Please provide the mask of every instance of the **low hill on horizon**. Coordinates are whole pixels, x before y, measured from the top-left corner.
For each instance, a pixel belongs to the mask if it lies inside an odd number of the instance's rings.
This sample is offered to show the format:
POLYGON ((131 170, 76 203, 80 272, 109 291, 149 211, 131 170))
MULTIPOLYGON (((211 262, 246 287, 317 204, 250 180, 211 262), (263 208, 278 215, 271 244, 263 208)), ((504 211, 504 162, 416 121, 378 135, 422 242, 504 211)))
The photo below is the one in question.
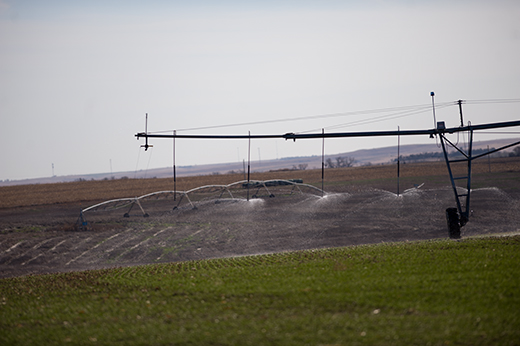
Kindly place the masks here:
MULTIPOLYGON (((172 166, 162 168, 134 171, 59 176, 17 180, 0 181, 0 186, 40 184, 89 180, 127 179, 164 178, 173 176, 172 166)), ((391 146, 382 148, 362 149, 350 152, 331 154, 325 155, 325 162, 329 159, 334 163, 339 158, 351 158, 355 160, 353 166, 363 166, 370 165, 391 164, 393 160, 397 158, 397 146, 391 146)), ((313 156, 303 156, 251 162, 251 172, 263 172, 280 170, 321 169, 321 156, 315 155, 313 156)), ((176 166, 177 176, 194 176, 244 172, 244 162, 229 162, 227 163, 194 165, 188 166, 176 166)), ((417 154, 442 152, 442 149, 435 144, 411 144, 400 146, 400 157, 417 154)), ((515 139, 498 139, 500 140, 478 141, 473 142, 473 149, 498 148, 512 143, 515 139)))

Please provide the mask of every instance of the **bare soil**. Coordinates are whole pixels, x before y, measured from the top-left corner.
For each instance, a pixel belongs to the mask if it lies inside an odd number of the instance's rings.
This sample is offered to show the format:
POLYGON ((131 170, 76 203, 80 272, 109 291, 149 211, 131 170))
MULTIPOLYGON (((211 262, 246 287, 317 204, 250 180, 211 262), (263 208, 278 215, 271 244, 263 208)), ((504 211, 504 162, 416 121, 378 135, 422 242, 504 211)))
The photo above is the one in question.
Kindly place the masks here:
MULTIPOLYGON (((87 227, 81 231, 74 227, 81 209, 109 198, 121 198, 121 189, 117 187, 114 194, 105 193, 102 198, 91 190, 85 189, 93 198, 84 197, 74 184, 58 184, 46 186, 35 186, 32 199, 30 187, 20 187, 25 195, 16 197, 16 189, 0 190, 1 196, 15 196, 16 206, 0 206, 0 277, 4 277, 144 264, 260 254, 296 250, 388 242, 448 238, 445 209, 456 205, 446 172, 427 165, 419 165, 415 174, 403 174, 397 196, 397 179, 386 176, 385 169, 380 167, 332 171, 327 171, 324 197, 315 191, 295 191, 288 187, 278 187, 257 192, 258 196, 247 201, 244 194, 200 199, 194 203, 196 208, 187 203, 179 204, 171 199, 164 199, 143 201, 142 207, 150 216, 145 218, 139 208, 86 212, 87 227), (39 198, 42 189, 57 191, 66 196, 65 203, 58 203, 59 195, 53 196, 51 204, 29 202, 39 198), (122 217, 128 211, 130 217, 122 217)), ((473 178, 470 221, 463 229, 463 237, 494 234, 515 233, 520 232, 520 171, 517 160, 512 160, 510 164, 498 169, 498 165, 489 173, 486 168, 476 172, 473 178)), ((261 178, 266 179, 282 174, 291 175, 280 178, 300 178, 305 173, 305 181, 321 187, 320 172, 300 172, 300 174, 280 172, 261 178)), ((224 183, 240 180, 239 176, 208 176, 205 181, 199 177, 199 184, 224 183)), ((153 189, 159 190, 156 180, 140 182, 154 185, 153 189)), ((186 180, 180 180, 179 185, 196 184, 186 180)), ((395 167, 389 167, 388 172, 395 172, 395 167)), ((130 191, 125 197, 136 196, 130 191)), ((110 182, 103 184, 104 191, 110 182)))

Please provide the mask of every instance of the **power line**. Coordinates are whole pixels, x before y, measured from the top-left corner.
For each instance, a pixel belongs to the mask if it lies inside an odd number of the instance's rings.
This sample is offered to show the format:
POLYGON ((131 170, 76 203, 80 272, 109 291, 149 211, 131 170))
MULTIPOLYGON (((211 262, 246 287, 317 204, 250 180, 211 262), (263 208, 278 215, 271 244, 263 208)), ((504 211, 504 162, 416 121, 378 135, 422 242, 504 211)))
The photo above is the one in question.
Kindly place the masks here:
MULTIPOLYGON (((221 128, 265 124, 285 122, 319 119, 350 116, 367 114, 388 112, 405 111, 415 111, 418 109, 423 109, 430 106, 428 105, 415 105, 411 106, 406 106, 386 108, 367 110, 346 112, 334 113, 318 115, 298 117, 259 121, 218 125, 200 127, 186 128, 176 130, 179 132, 201 130, 221 128)), ((158 134, 163 133, 172 132, 172 130, 164 130, 166 131, 149 132, 158 134)), ((444 104, 451 105, 451 102, 444 104)))
MULTIPOLYGON (((405 117, 426 112, 431 109, 431 104, 424 104, 418 105, 395 107, 356 111, 344 112, 316 115, 267 120, 206 126, 178 129, 175 131, 180 132, 224 128, 253 125, 270 124, 285 122, 289 122, 330 118, 343 117, 348 117, 358 115, 363 115, 379 113, 393 113, 361 120, 334 125, 326 128, 330 130, 338 128, 368 124, 389 120, 405 117)), ((460 101, 466 104, 485 104, 508 103, 520 103, 520 99, 484 99, 480 100, 468 100, 460 101)), ((453 102, 436 103, 436 107, 439 109, 458 104, 458 100, 453 102)), ((150 134, 159 134, 172 132, 173 130, 150 132, 150 134)), ((315 131, 317 129, 303 131, 299 133, 305 133, 315 131)))
POLYGON ((509 132, 501 131, 482 131, 484 132, 480 132, 480 134, 499 134, 512 135, 516 135, 520 134, 520 131, 507 131, 509 132))
MULTIPOLYGON (((339 124, 327 127, 325 128, 329 130, 342 128, 369 124, 384 121, 400 118, 406 117, 422 113, 429 112, 431 107, 432 106, 428 105, 423 108, 413 111, 398 112, 392 114, 354 121, 346 123, 339 124)), ((453 105, 451 104, 442 104, 436 108, 443 108, 448 107, 453 105)), ((316 129, 312 130, 305 131, 299 133, 304 133, 316 131, 316 129)))
POLYGON ((484 99, 480 100, 464 100, 463 102, 467 104, 477 104, 496 103, 520 103, 520 99, 484 99))

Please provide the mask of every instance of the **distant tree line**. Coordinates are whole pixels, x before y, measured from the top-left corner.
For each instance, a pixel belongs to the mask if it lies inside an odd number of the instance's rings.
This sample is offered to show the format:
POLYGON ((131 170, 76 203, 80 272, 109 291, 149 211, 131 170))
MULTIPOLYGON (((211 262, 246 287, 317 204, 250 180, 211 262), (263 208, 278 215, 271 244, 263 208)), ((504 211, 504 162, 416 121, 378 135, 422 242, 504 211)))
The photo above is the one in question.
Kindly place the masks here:
MULTIPOLYGON (((444 158, 444 154, 441 152, 423 152, 425 153, 406 155, 404 156, 402 155, 399 157, 401 162, 413 162, 430 161, 441 160, 444 158)), ((511 157, 520 156, 520 146, 516 146, 512 151, 506 152, 498 152, 491 154, 491 157, 511 157)), ((475 149, 471 152, 473 156, 480 155, 488 152, 496 149, 493 147, 488 149, 475 149)), ((449 157, 455 159, 464 157, 463 155, 457 151, 453 152, 450 152, 449 157)), ((397 157, 391 161, 393 162, 397 162, 397 157)))
MULTIPOLYGON (((88 179, 79 177, 81 178, 79 178, 74 180, 76 182, 82 182, 89 181, 88 179)), ((106 177, 102 179, 103 181, 112 180, 116 180, 116 178, 114 176, 110 177, 111 178, 106 177)), ((123 176, 117 179, 121 180, 131 179, 127 176, 123 176)), ((154 177, 150 177, 147 179, 156 179, 155 175, 154 177)), ((91 178, 90 181, 94 181, 97 179, 91 178)))
POLYGON ((325 167, 330 168, 338 168, 349 167, 353 167, 356 161, 357 160, 353 157, 337 157, 336 156, 335 161, 330 158, 326 158, 328 159, 325 161, 325 167))
POLYGON ((292 170, 306 170, 308 166, 308 164, 304 163, 303 164, 299 164, 298 167, 295 165, 294 164, 292 170))
POLYGON ((509 154, 510 157, 519 157, 520 155, 520 146, 516 146, 509 154))

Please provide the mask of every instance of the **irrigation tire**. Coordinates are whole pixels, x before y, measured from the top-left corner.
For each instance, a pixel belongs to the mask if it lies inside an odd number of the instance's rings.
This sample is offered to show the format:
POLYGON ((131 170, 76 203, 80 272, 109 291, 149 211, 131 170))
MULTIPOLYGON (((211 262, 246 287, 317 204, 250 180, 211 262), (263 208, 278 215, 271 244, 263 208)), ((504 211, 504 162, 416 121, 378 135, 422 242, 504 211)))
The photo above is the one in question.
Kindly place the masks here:
POLYGON ((461 238, 460 225, 459 217, 457 208, 447 208, 446 211, 446 216, 449 233, 449 237, 452 239, 459 239, 461 238))

